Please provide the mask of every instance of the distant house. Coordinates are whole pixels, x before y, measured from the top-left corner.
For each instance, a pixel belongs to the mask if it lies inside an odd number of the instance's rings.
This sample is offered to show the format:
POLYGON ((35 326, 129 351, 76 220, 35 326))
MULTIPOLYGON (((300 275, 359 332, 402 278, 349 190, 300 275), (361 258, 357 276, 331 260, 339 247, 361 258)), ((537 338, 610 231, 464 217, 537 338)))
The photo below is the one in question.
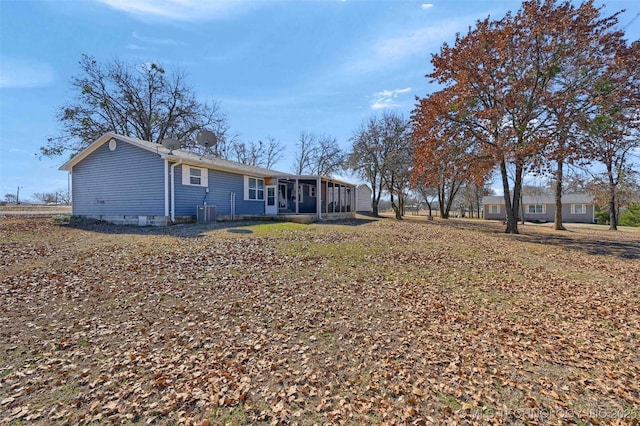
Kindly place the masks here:
MULTIPOLYGON (((572 223, 595 223, 595 205, 592 197, 586 194, 567 194, 562 196, 562 212, 563 222, 572 223)), ((539 222, 553 222, 555 213, 555 200, 553 195, 524 195, 522 198, 522 207, 518 215, 520 220, 524 214, 524 221, 539 222)), ((492 220, 506 220, 505 202, 503 196, 485 196, 482 201, 484 218, 492 220)))
POLYGON ((181 150, 170 150, 158 144, 111 133, 106 133, 59 168, 72 174, 73 215, 122 224, 151 225, 166 225, 174 222, 198 218, 220 220, 280 216, 286 219, 305 215, 310 221, 351 217, 355 214, 355 185, 322 176, 293 175, 181 150))
POLYGON ((356 211, 360 212, 369 213, 373 211, 372 202, 372 191, 370 187, 365 184, 361 184, 356 189, 356 211))

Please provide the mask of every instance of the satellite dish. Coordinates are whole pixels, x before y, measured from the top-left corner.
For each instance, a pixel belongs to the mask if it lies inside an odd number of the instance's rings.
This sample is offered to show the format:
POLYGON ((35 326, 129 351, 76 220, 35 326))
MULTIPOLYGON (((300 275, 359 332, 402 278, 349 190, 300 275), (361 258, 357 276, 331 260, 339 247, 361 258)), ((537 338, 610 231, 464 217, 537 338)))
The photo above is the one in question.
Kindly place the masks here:
POLYGON ((169 154, 170 152, 171 154, 174 149, 179 149, 181 145, 180 141, 174 138, 166 138, 161 141, 162 146, 169 150, 169 154))
POLYGON ((197 136, 196 140, 198 144, 206 148, 208 148, 216 145, 218 141, 217 137, 214 133, 210 131, 205 129, 200 131, 197 136))

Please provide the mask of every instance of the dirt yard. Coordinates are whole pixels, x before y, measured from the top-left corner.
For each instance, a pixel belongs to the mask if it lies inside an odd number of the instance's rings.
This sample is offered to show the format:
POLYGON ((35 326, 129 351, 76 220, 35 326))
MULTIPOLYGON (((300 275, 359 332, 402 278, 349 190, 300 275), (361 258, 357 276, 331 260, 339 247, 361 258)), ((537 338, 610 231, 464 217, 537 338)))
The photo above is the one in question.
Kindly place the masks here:
POLYGON ((247 223, 141 228, 94 224, 71 225, 54 218, 0 216, 0 424, 387 424, 627 424, 640 422, 640 232, 571 227, 568 232, 554 232, 547 226, 523 226, 521 235, 504 235, 502 225, 483 221, 359 220, 329 224, 247 223))

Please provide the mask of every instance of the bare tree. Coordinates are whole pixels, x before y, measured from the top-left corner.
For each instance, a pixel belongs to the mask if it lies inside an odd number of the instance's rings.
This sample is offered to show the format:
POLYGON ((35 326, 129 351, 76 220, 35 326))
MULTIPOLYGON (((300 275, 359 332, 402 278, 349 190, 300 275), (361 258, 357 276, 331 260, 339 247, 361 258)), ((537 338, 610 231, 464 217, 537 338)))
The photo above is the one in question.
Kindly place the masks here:
POLYGON ((269 136, 265 141, 260 140, 257 142, 237 142, 233 144, 232 149, 235 161, 244 164, 262 167, 269 169, 275 166, 276 163, 281 160, 284 149, 280 142, 269 136))
POLYGON ((106 132, 113 132, 153 142, 159 142, 168 137, 173 137, 185 142, 187 148, 193 147, 195 136, 201 129, 207 128, 217 135, 220 148, 224 148, 228 132, 228 122, 217 103, 201 103, 187 83, 187 75, 180 70, 168 75, 163 67, 155 63, 134 65, 125 63, 117 59, 102 64, 91 56, 83 55, 80 61, 81 74, 72 78, 71 86, 76 95, 74 99, 59 109, 57 117, 63 129, 59 136, 49 138, 46 146, 39 148, 44 156, 57 156, 69 151, 73 154, 80 151, 106 132))
POLYGON ((360 127, 351 138, 352 145, 345 164, 348 169, 353 171, 371 185, 373 198, 372 205, 374 215, 378 215, 381 195, 383 190, 389 191, 391 198, 391 203, 397 219, 402 217, 404 200, 408 189, 412 160, 412 149, 409 122, 399 114, 386 112, 380 118, 373 116, 362 123, 360 127))
MULTIPOLYGON (((466 182, 459 191, 460 205, 465 211, 469 211, 469 216, 473 219, 475 211, 475 217, 480 218, 482 198, 487 195, 491 195, 493 191, 489 188, 487 184, 481 185, 475 182, 466 182)), ((523 187, 523 192, 525 191, 525 187, 523 187)))
POLYGON ((379 206, 384 184, 382 174, 382 170, 384 158, 384 150, 379 135, 378 120, 375 116, 371 116, 361 124, 359 129, 355 132, 351 139, 352 144, 351 149, 347 156, 346 167, 354 172, 360 177, 368 182, 372 190, 372 212, 374 216, 379 216, 379 206))
POLYGON ((329 176, 338 172, 342 169, 344 160, 344 153, 340 148, 335 137, 333 137, 326 135, 322 135, 316 138, 316 146, 312 153, 311 169, 313 174, 323 176, 329 176))
POLYGON ((404 208, 405 200, 410 184, 411 171, 413 160, 413 148, 411 140, 411 123, 401 115, 394 113, 384 113, 379 123, 380 129, 380 133, 383 142, 386 146, 386 151, 384 159, 384 168, 382 174, 385 188, 390 195, 391 204, 395 214, 396 219, 400 220, 404 214, 404 208))
POLYGON ((313 134, 302 131, 300 135, 297 145, 294 162, 294 174, 301 175, 306 172, 310 172, 312 162, 313 152, 315 144, 315 137, 313 134))
POLYGON ((294 173, 300 175, 305 174, 329 176, 338 172, 342 167, 344 159, 344 154, 338 145, 336 138, 328 135, 318 135, 306 132, 301 132, 297 145, 294 163, 294 173))
POLYGON ((429 211, 428 216, 429 220, 433 219, 432 211, 433 209, 433 202, 438 199, 438 187, 429 187, 423 184, 419 184, 416 189, 427 206, 429 211))

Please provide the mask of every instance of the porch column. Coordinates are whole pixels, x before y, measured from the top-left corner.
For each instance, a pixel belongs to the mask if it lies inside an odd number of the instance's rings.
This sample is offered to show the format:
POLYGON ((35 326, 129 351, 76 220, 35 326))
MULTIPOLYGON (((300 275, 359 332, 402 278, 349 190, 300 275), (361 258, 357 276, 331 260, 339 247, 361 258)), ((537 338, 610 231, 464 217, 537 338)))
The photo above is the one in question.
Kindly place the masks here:
POLYGON ((332 213, 335 213, 336 202, 335 201, 335 183, 331 181, 332 185, 331 198, 332 198, 331 202, 332 208, 332 213))
POLYGON ((356 189, 357 188, 353 187, 351 188, 352 200, 351 212, 355 213, 357 209, 356 202, 357 204, 357 198, 356 189))
POLYGON ((316 207, 318 219, 322 220, 322 203, 321 196, 322 192, 321 183, 321 178, 322 177, 318 176, 316 184, 317 185, 316 190, 317 201, 316 202, 316 207))
POLYGON ((297 176, 295 180, 295 185, 294 190, 296 195, 295 212, 297 214, 299 214, 299 202, 300 196, 299 189, 299 181, 297 176))
POLYGON ((326 196, 325 199, 325 210, 327 214, 330 213, 329 205, 330 203, 330 196, 329 181, 325 181, 327 182, 324 182, 326 196))

